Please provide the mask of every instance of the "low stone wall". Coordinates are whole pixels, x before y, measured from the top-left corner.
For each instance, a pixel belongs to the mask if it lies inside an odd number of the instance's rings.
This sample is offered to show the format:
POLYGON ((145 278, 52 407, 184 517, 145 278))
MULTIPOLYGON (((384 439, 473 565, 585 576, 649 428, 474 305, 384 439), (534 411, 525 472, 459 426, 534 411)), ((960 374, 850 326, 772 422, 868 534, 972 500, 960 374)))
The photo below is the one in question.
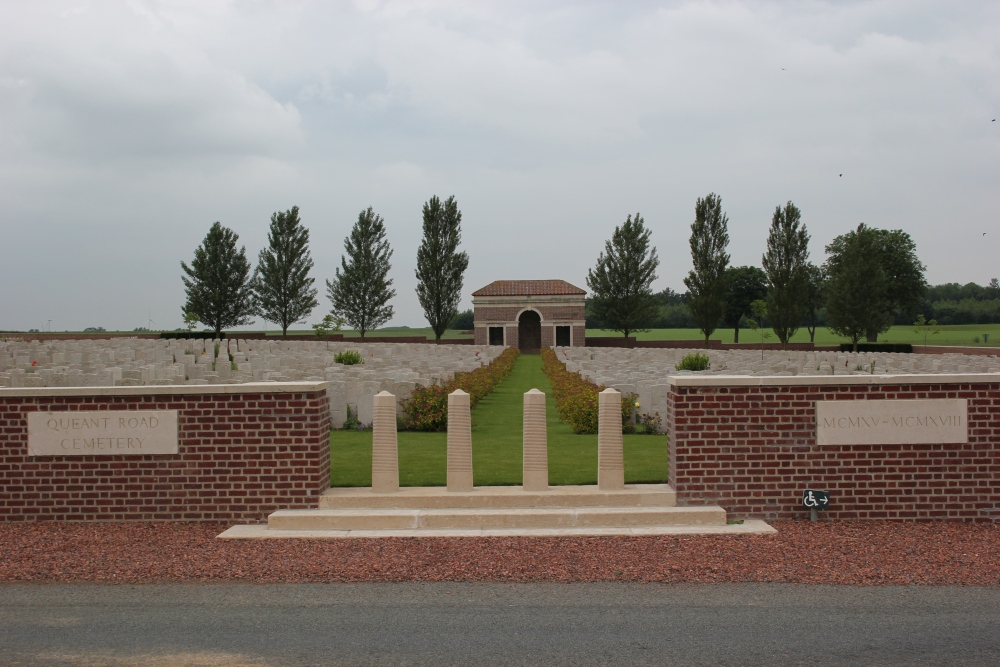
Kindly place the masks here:
MULTIPOLYGON (((983 521, 1000 519, 1000 374, 813 377, 670 376, 666 422, 669 426, 670 483, 676 491, 679 504, 719 504, 735 517, 774 519, 807 517, 809 513, 801 505, 802 492, 808 488, 831 492, 831 507, 823 516, 844 519, 925 519, 983 521), (859 414, 897 411, 902 401, 955 398, 967 406, 967 442, 938 442, 882 444, 819 444, 818 437, 817 401, 859 401, 859 414), (891 401, 896 405, 872 406, 877 401, 891 401)), ((883 436, 857 438, 869 443, 883 436)))
MULTIPOLYGON (((313 508, 330 481, 329 445, 330 423, 325 381, 205 386, 187 386, 0 389, 0 521, 41 521, 160 520, 258 522, 277 509, 313 508), (130 437, 108 437, 97 443, 108 453, 72 455, 73 439, 54 440, 68 455, 30 455, 29 444, 37 452, 40 440, 34 431, 29 443, 29 414, 51 413, 55 419, 94 415, 142 415, 138 411, 177 411, 176 453, 160 454, 117 453, 133 451, 130 437)), ((94 448, 94 439, 83 438, 77 445, 94 448)))

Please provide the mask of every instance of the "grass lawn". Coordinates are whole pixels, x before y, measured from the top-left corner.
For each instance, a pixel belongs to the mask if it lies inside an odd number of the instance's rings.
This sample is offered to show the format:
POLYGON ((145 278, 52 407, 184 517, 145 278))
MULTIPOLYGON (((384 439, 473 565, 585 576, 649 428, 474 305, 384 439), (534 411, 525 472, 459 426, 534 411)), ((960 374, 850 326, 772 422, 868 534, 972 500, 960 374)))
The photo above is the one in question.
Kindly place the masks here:
MULTIPOLYGON (((976 346, 983 347, 1000 347, 1000 324, 974 324, 972 325, 952 325, 933 327, 941 333, 926 335, 926 345, 976 346), (984 343, 982 338, 983 334, 989 334, 989 341, 984 343), (979 343, 974 341, 978 335, 979 343)), ((698 329, 656 329, 636 334, 637 340, 703 340, 704 336, 698 329)), ((879 337, 879 342, 924 344, 924 332, 915 332, 913 326, 895 326, 879 337)), ((834 345, 851 341, 835 335, 825 328, 817 328, 814 342, 818 345, 834 345)), ((734 337, 732 328, 716 329, 710 338, 725 343, 732 343, 734 337)), ((760 343, 760 333, 741 327, 740 334, 740 343, 760 343)), ((599 329, 588 329, 585 335, 593 337, 621 337, 621 333, 599 329)), ((791 342, 809 342, 808 332, 803 327, 792 337, 791 342)), ((770 336, 765 342, 774 343, 778 340, 769 329, 770 336)))
MULTIPOLYGON (((597 435, 575 435, 569 426, 559 421, 551 394, 551 386, 543 372, 540 355, 520 355, 509 377, 472 411, 474 485, 519 485, 522 481, 522 427, 523 393, 535 387, 547 394, 547 421, 550 485, 597 484, 597 435)), ((399 432, 398 437, 400 486, 446 486, 446 433, 399 432)), ((371 486, 372 431, 334 431, 331 435, 331 486, 371 486)), ((654 483, 667 481, 667 436, 624 435, 625 478, 628 483, 654 483)))

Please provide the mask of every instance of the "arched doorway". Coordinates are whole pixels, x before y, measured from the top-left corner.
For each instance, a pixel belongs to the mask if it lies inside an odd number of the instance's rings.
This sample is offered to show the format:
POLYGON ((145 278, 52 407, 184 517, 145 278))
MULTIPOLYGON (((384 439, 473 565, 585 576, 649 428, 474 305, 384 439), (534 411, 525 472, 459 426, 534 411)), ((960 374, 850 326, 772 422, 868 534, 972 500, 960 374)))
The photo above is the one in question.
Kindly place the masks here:
POLYGON ((526 310, 518 317, 518 346, 521 352, 526 353, 536 353, 540 350, 541 344, 541 320, 540 316, 536 311, 530 310, 526 310))

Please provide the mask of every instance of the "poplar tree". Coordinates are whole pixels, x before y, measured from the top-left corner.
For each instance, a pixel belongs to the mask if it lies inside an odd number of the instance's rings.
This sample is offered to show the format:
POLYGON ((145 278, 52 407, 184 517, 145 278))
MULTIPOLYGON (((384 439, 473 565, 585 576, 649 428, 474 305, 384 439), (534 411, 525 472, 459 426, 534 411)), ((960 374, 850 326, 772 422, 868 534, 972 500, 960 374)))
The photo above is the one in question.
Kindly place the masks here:
POLYGON ((366 332, 379 328, 393 317, 393 308, 388 302, 397 294, 391 287, 393 280, 386 278, 391 266, 389 261, 393 253, 386 238, 383 219, 370 208, 361 212, 349 235, 344 241, 345 255, 342 255, 341 267, 336 270, 334 280, 327 280, 328 298, 332 301, 334 314, 341 316, 354 329, 358 331, 363 342, 366 332))
POLYGON ((726 304, 726 285, 725 274, 730 257, 726 252, 729 240, 727 225, 728 219, 721 207, 721 197, 711 192, 707 197, 696 199, 695 220, 691 226, 690 245, 693 267, 684 281, 688 289, 687 305, 692 316, 704 335, 706 344, 725 314, 726 304))
POLYGON ((310 233, 300 222, 297 206, 293 206, 289 211, 272 213, 268 237, 269 247, 261 250, 253 281, 259 312, 263 318, 280 325, 284 337, 290 325, 307 317, 318 304, 316 297, 317 291, 313 286, 314 279, 308 276, 313 266, 308 246, 310 233))
POLYGON ((418 283, 416 289, 419 302, 438 342, 443 334, 458 314, 464 272, 469 264, 466 252, 456 252, 461 239, 461 214, 453 195, 442 203, 436 195, 423 205, 423 240, 417 252, 416 276, 418 283))
POLYGON ((223 329, 248 324, 256 313, 252 286, 251 265, 246 256, 245 247, 237 248, 238 235, 217 221, 213 224, 201 245, 195 249, 194 256, 190 266, 181 260, 181 267, 185 274, 182 278, 186 292, 186 301, 181 310, 186 318, 192 314, 201 322, 214 330, 216 337, 220 337, 223 329))
POLYGON ((623 333, 628 344, 628 334, 649 329, 657 313, 658 305, 650 285, 657 277, 655 271, 659 263, 655 248, 650 245, 651 230, 646 230, 641 216, 638 212, 633 220, 630 214, 623 225, 615 228, 612 238, 605 243, 605 251, 600 253, 595 268, 588 271, 586 282, 592 293, 591 302, 591 312, 609 329, 623 333))
POLYGON ((807 278, 807 293, 805 307, 805 325, 809 335, 811 344, 815 342, 815 334, 818 323, 818 310, 823 307, 825 298, 826 276, 822 268, 811 263, 806 266, 807 278))
POLYGON ((803 319, 808 289, 808 277, 806 269, 809 257, 808 246, 809 236, 801 220, 801 213, 790 200, 784 207, 776 207, 767 239, 767 250, 763 258, 763 268, 768 278, 769 292, 767 303, 767 316, 775 333, 782 345, 782 349, 786 349, 788 341, 798 329, 803 319))

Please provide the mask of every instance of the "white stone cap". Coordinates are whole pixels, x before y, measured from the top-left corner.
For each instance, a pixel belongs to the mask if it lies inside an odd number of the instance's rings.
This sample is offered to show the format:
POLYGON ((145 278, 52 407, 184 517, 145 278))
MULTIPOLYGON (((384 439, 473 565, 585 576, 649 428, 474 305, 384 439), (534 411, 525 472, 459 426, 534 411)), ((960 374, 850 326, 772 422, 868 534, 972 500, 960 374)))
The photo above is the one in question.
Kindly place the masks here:
POLYGON ((468 395, 468 393, 460 389, 457 389, 450 393, 452 394, 449 395, 468 395))
POLYGON ((540 390, 536 388, 533 388, 526 392, 524 393, 526 394, 544 394, 540 390))
POLYGON ((295 393, 326 390, 329 385, 325 380, 317 382, 263 382, 236 384, 196 385, 164 385, 100 387, 40 387, 0 388, 0 399, 18 397, 83 396, 115 396, 235 394, 249 393, 254 394, 274 394, 295 393))
POLYGON ((801 376, 753 376, 739 375, 683 376, 669 375, 666 379, 671 386, 687 387, 745 386, 749 387, 764 386, 831 386, 854 385, 879 385, 974 384, 1000 383, 1000 373, 943 374, 902 374, 819 376, 815 375, 801 376))

